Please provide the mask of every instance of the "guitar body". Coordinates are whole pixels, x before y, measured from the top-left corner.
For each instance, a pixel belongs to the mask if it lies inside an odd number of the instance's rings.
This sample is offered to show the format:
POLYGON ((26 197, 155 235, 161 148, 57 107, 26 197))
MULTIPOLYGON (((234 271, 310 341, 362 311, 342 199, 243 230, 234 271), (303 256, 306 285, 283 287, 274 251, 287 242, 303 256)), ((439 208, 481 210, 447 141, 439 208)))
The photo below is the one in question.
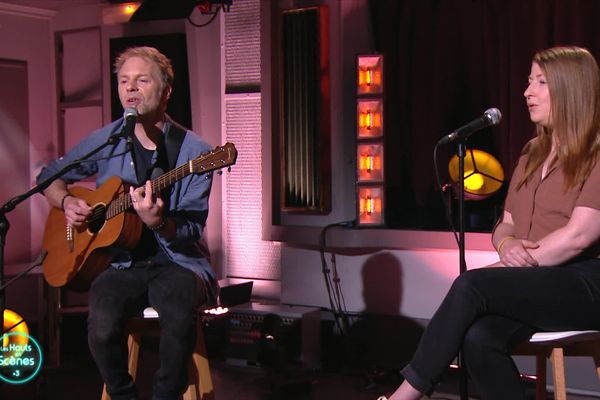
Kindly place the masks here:
POLYGON ((74 290, 87 290, 92 280, 108 267, 112 257, 106 252, 107 247, 115 245, 126 248, 133 248, 139 240, 142 230, 142 223, 136 213, 130 210, 117 214, 110 218, 106 219, 103 212, 109 203, 125 193, 125 186, 119 177, 112 177, 95 191, 80 187, 73 187, 68 190, 72 195, 83 199, 92 207, 95 220, 79 228, 68 228, 63 210, 52 208, 48 216, 43 241, 43 247, 48 253, 43 263, 43 272, 46 280, 51 286, 60 287, 67 285, 74 290), (68 241, 69 229, 72 233, 72 240, 68 241))
MULTIPOLYGON (((81 187, 73 187, 68 190, 73 196, 84 199, 93 209, 84 226, 77 228, 68 227, 63 210, 51 208, 48 216, 43 241, 43 247, 48 253, 42 264, 45 278, 50 286, 59 287, 67 285, 71 289, 83 291, 87 290, 91 282, 110 265, 111 257, 108 248, 114 246, 132 250, 140 239, 144 224, 132 208, 131 199, 122 180, 114 176, 94 191, 81 187)), ((237 151, 233 143, 226 143, 187 162, 153 180, 152 185, 152 193, 157 193, 190 174, 202 174, 236 164, 237 151)))

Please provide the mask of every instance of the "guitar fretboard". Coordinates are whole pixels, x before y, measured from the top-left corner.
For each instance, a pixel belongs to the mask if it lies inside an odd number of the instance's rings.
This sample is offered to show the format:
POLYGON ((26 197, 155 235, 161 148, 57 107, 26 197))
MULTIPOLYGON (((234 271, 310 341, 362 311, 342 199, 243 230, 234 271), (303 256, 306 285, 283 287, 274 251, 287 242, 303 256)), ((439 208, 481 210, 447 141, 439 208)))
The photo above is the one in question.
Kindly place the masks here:
MULTIPOLYGON (((153 193, 159 192, 187 176, 193 173, 204 173, 232 165, 235 161, 237 154, 235 147, 231 143, 227 143, 223 146, 217 147, 213 150, 183 164, 152 180, 151 185, 153 193)), ((129 193, 124 193, 117 198, 111 201, 107 207, 105 217, 107 220, 116 216, 128 210, 132 207, 132 202, 129 193)))

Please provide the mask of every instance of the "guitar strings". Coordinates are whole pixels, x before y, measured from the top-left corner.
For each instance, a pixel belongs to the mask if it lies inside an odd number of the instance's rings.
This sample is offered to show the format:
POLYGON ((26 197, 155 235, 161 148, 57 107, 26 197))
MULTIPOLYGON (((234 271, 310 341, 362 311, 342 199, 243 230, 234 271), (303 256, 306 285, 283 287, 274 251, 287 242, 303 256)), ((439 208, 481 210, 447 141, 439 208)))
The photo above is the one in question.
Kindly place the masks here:
MULTIPOLYGON (((132 206, 132 201, 129 192, 111 201, 108 206, 95 207, 93 211, 87 219, 88 223, 93 222, 100 218, 109 219, 113 217, 121 212, 126 211, 132 206), (117 212, 113 212, 116 208, 117 212)), ((151 183, 153 191, 159 191, 172 184, 172 180, 174 177, 176 181, 192 172, 187 170, 188 164, 184 164, 176 168, 157 178, 151 183)), ((204 154, 191 161, 193 163, 199 163, 210 156, 214 156, 218 152, 224 152, 223 148, 217 149, 204 154)), ((224 164, 226 163, 222 160, 221 160, 224 164)))
MULTIPOLYGON (((87 219, 88 222, 92 222, 102 218, 109 219, 123 211, 127 210, 131 207, 132 203, 129 193, 127 193, 111 201, 108 206, 96 207, 87 219)), ((158 191, 163 189, 166 187, 165 182, 171 185, 173 174, 176 181, 180 172, 182 177, 186 176, 186 165, 183 165, 172 170, 153 181, 152 184, 153 189, 158 191)))

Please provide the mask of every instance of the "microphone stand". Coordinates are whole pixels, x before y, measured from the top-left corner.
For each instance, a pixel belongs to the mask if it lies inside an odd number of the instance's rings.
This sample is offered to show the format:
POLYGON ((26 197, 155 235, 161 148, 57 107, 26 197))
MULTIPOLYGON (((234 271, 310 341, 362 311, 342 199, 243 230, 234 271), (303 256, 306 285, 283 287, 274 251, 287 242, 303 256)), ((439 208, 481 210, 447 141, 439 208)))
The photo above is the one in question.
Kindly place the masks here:
MULTIPOLYGON (((459 239, 458 243, 459 247, 459 275, 465 272, 467 268, 465 258, 465 204, 464 181, 464 163, 466 152, 465 140, 461 139, 458 142, 457 150, 459 163, 458 179, 459 185, 459 210, 458 215, 459 235, 459 239)), ((459 378, 459 394, 461 400, 468 400, 468 380, 462 352, 460 350, 458 356, 459 378)))
MULTIPOLYGON (((51 176, 25 193, 17 196, 6 202, 0 209, 0 305, 0 340, 4 335, 4 313, 6 301, 5 293, 5 289, 8 284, 14 282, 16 278, 5 284, 4 280, 5 248, 5 243, 7 234, 10 227, 6 214, 14 209, 16 206, 36 193, 40 193, 48 187, 53 182, 71 170, 77 167, 83 162, 106 147, 118 143, 116 142, 127 135, 124 129, 120 133, 110 136, 107 141, 83 156, 83 157, 68 164, 56 173, 51 176)), ((25 273, 19 274, 18 277, 23 276, 34 267, 30 267, 25 273)), ((38 265, 44 262, 42 258, 38 265)), ((44 251, 42 256, 45 257, 44 251)))

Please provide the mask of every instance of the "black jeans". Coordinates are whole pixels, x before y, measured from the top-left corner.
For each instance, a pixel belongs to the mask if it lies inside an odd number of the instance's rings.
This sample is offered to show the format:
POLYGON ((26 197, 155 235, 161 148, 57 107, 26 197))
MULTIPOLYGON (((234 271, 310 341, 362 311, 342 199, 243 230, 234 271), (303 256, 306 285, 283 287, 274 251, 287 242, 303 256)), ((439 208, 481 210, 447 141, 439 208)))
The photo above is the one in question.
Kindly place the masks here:
POLYGON ((510 356, 510 349, 520 341, 528 339, 534 331, 547 331, 600 329, 600 259, 586 259, 558 267, 486 268, 468 271, 457 278, 427 327, 411 361, 402 371, 406 380, 421 393, 429 394, 450 363, 462 348, 467 369, 485 400, 500 399, 523 400, 524 395, 519 374, 510 356))
POLYGON ((88 343, 101 375, 113 400, 136 399, 134 384, 127 368, 127 358, 128 354, 125 331, 125 323, 131 316, 139 316, 144 307, 150 305, 156 309, 160 316, 160 366, 154 377, 153 390, 153 400, 177 400, 185 388, 187 380, 187 367, 194 349, 196 338, 196 323, 198 308, 206 299, 206 291, 200 278, 191 271, 172 263, 154 264, 150 262, 139 262, 130 268, 121 270, 109 268, 94 280, 90 289, 88 327, 88 343))

